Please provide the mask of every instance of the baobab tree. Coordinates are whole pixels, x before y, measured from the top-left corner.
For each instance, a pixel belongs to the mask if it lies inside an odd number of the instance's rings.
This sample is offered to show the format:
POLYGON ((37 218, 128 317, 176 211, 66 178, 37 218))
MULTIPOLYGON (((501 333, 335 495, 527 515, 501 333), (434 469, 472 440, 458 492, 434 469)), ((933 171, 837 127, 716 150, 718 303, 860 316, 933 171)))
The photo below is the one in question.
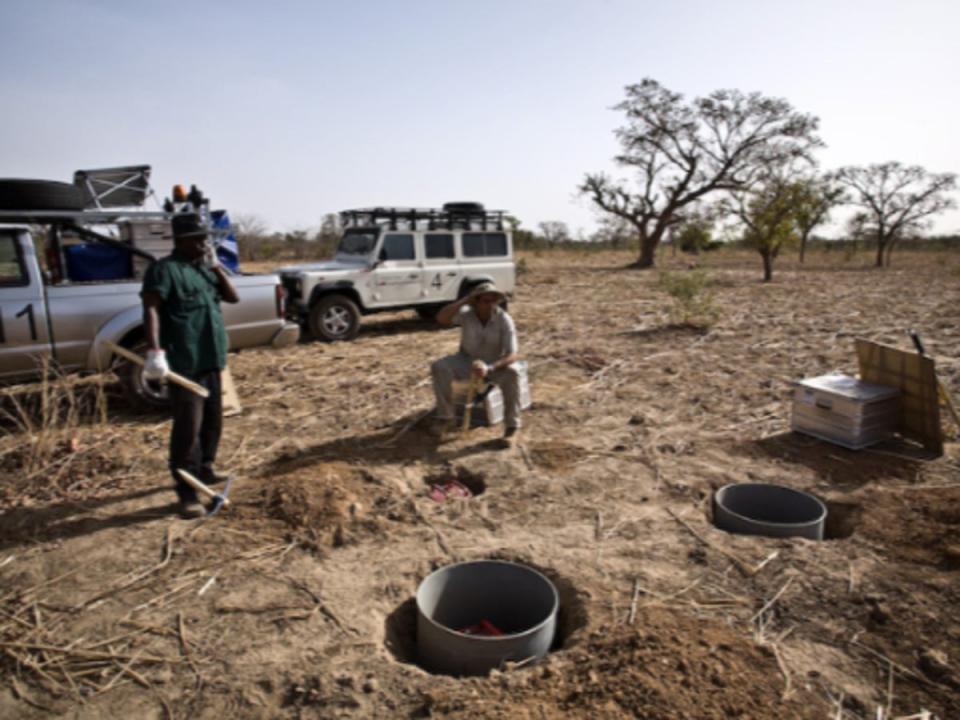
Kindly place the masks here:
POLYGON ((894 245, 907 234, 922 229, 932 216, 956 207, 956 201, 947 194, 955 190, 957 177, 954 173, 931 173, 919 166, 906 166, 896 161, 862 167, 848 166, 836 171, 834 178, 852 191, 850 202, 862 209, 856 216, 860 232, 876 239, 877 246, 876 267, 888 266, 894 245))
POLYGON ((768 168, 783 166, 799 158, 810 158, 812 151, 823 144, 817 136, 818 118, 795 111, 786 100, 732 90, 719 90, 690 102, 649 78, 626 88, 626 99, 615 107, 626 115, 626 124, 615 132, 623 150, 615 159, 618 165, 636 171, 639 190, 633 191, 624 183, 601 173, 587 175, 579 188, 600 211, 621 218, 634 226, 640 241, 640 253, 634 267, 652 268, 656 250, 668 228, 680 221, 680 210, 715 191, 740 191, 752 185, 768 168))

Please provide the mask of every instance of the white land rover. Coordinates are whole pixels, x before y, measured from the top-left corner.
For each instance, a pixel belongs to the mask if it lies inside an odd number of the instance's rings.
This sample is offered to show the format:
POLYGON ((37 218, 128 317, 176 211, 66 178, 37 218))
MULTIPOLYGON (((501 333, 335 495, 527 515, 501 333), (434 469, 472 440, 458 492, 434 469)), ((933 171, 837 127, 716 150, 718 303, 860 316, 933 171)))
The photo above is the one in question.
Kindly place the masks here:
POLYGON ((467 294, 478 283, 491 280, 508 296, 514 291, 515 269, 511 234, 505 225, 505 211, 487 211, 480 203, 447 203, 440 209, 404 208, 369 208, 340 212, 344 231, 333 260, 284 267, 277 270, 287 291, 288 315, 308 327, 314 336, 328 341, 351 340, 358 334, 362 315, 391 310, 414 309, 423 317, 432 317, 442 306, 467 294))

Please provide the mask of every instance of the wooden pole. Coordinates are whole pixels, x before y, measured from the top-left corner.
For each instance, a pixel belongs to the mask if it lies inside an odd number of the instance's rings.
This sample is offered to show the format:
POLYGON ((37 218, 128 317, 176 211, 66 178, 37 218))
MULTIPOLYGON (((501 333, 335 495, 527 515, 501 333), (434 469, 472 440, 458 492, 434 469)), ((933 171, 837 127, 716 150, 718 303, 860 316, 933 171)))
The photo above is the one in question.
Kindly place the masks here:
POLYGON ((465 432, 469 429, 472 418, 473 405, 477 389, 477 379, 471 374, 470 382, 468 387, 466 403, 464 410, 463 420, 462 424, 461 431, 465 432))

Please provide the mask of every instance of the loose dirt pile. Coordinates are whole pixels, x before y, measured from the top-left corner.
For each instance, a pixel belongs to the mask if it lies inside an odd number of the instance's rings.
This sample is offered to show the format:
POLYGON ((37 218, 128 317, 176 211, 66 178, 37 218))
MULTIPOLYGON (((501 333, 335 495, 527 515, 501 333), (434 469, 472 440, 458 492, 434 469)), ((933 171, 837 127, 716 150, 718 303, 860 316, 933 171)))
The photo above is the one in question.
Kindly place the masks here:
POLYGON ((777 707, 779 716, 795 718, 821 718, 823 713, 810 705, 810 693, 795 693, 785 702, 776 658, 772 650, 757 645, 719 621, 703 621, 672 611, 660 609, 645 611, 636 615, 636 627, 604 627, 593 632, 580 647, 571 650, 564 664, 549 662, 527 673, 501 675, 480 697, 467 699, 461 693, 429 695, 425 707, 432 715, 461 717, 546 718, 579 717, 602 718, 651 718, 668 717, 702 720, 723 720, 727 718, 759 718, 768 716, 770 707, 777 707))
POLYGON ((263 505, 244 509, 240 516, 253 523, 262 520, 263 514, 280 521, 290 527, 285 537, 304 546, 319 550, 340 547, 368 535, 384 534, 388 520, 400 520, 396 495, 369 473, 344 463, 324 463, 307 470, 299 470, 269 478, 268 483, 261 492, 263 505))

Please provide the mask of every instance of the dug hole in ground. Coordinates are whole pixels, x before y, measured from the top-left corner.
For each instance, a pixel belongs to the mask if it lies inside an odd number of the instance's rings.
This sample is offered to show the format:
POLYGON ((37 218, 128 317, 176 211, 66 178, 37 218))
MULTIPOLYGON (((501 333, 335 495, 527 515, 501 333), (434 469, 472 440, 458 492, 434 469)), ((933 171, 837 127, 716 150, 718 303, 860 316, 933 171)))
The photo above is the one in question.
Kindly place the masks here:
POLYGON ((855 372, 854 336, 909 347, 904 328, 920 330, 949 390, 960 392, 960 281, 944 255, 901 252, 890 270, 868 269, 869 259, 810 254, 804 267, 781 261, 772 284, 760 284, 755 256, 719 253, 702 257, 718 317, 708 329, 672 325, 656 274, 626 270, 628 253, 530 255, 511 308, 530 370, 533 399, 518 449, 497 450, 500 428, 479 428, 439 445, 416 420, 432 405, 429 362, 456 349, 459 336, 406 313, 367 318, 356 342, 330 345, 307 340, 285 351, 254 350, 230 358, 244 413, 227 420, 220 463, 238 476, 231 490, 232 507, 199 524, 175 519, 166 466, 168 423, 162 415, 133 417, 112 403, 108 422, 29 433, 9 422, 0 441, 0 547, 0 717, 275 718, 379 717, 548 718, 874 718, 910 716, 925 710, 942 719, 960 716, 960 456, 951 441, 943 458, 927 462, 887 450, 850 451, 788 432, 792 381, 833 371, 855 372), (465 679, 427 673, 416 664, 414 592, 429 572, 457 561, 493 558, 525 563, 550 577, 561 597, 557 644, 543 662, 465 679), (739 482, 778 483, 817 495, 831 510, 823 542, 729 535, 710 524, 710 498, 716 487, 739 482), (472 489, 473 498, 430 499, 431 487, 455 479, 472 489))

